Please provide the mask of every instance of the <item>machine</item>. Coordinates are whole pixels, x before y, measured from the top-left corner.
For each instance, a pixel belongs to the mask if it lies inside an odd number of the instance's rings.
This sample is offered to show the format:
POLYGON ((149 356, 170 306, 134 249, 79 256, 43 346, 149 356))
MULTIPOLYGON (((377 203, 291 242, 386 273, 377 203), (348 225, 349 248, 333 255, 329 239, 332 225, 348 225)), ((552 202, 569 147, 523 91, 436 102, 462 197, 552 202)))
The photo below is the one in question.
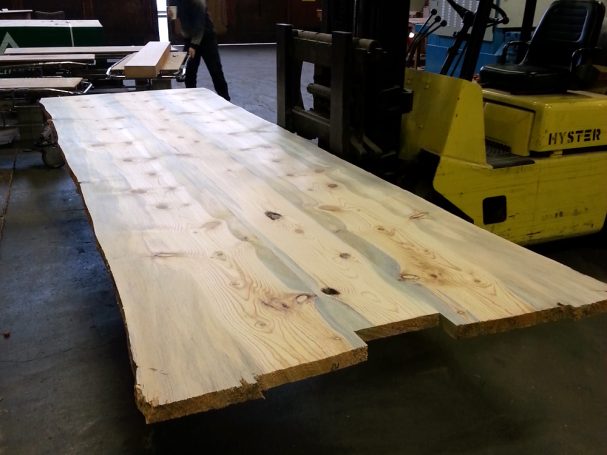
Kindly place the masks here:
MULTIPOLYGON (((458 76, 446 76, 452 71, 445 67, 442 75, 407 68, 402 93, 413 93, 412 105, 392 103, 390 113, 400 108, 399 147, 396 154, 384 147, 378 152, 360 153, 359 148, 343 145, 339 151, 341 156, 387 178, 477 225, 515 242, 525 244, 599 232, 603 227, 607 217, 607 98, 603 89, 592 91, 603 68, 593 65, 597 52, 595 48, 604 15, 604 5, 591 1, 560 0, 549 8, 525 49, 513 53, 524 57, 518 62, 484 67, 480 75, 481 84, 473 80, 485 28, 490 24, 491 2, 480 1, 477 9, 467 21, 470 31, 460 42, 464 47, 452 52, 460 63, 458 76), (567 23, 570 36, 559 36, 558 31, 563 29, 563 20, 567 23)), ((346 133, 352 144, 362 137, 370 139, 382 135, 380 131, 360 132, 360 122, 346 133)), ((523 36, 531 36, 529 17, 534 15, 535 3, 530 0, 525 7, 523 36)), ((390 50, 380 55, 389 59, 390 50)), ((512 53, 505 49, 504 57, 512 53)))

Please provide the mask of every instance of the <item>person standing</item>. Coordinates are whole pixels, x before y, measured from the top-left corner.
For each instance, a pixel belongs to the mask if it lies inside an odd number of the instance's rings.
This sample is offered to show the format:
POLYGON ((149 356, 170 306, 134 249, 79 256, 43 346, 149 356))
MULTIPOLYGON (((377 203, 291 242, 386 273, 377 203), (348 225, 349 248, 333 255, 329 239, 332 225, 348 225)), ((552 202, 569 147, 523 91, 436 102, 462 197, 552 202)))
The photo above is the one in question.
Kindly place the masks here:
POLYGON ((168 13, 171 20, 179 19, 181 27, 181 32, 184 38, 184 49, 187 53, 189 58, 186 67, 185 82, 186 88, 195 88, 197 84, 197 73, 202 57, 211 76, 216 93, 230 102, 230 97, 227 83, 225 79, 218 48, 217 37, 215 33, 213 24, 208 14, 206 0, 168 0, 168 13), (174 9, 170 7, 176 7, 176 16, 174 9))

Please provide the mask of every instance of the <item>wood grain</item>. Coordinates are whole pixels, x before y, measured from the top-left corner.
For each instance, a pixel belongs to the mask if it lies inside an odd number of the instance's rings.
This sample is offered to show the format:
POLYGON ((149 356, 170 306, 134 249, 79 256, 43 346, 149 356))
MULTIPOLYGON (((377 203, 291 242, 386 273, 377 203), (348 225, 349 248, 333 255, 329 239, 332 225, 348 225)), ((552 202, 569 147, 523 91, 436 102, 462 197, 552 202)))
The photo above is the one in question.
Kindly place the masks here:
POLYGON ((48 99, 42 102, 52 116, 66 159, 87 206, 99 245, 116 284, 127 329, 136 382, 137 404, 151 423, 259 397, 268 388, 355 364, 367 358, 365 341, 442 324, 456 337, 488 333, 566 317, 578 317, 607 308, 607 285, 488 233, 315 147, 310 143, 229 103, 204 88, 48 99))
POLYGON ((124 73, 127 78, 154 78, 158 76, 169 55, 170 43, 166 42, 149 42, 129 60, 124 67, 124 73))

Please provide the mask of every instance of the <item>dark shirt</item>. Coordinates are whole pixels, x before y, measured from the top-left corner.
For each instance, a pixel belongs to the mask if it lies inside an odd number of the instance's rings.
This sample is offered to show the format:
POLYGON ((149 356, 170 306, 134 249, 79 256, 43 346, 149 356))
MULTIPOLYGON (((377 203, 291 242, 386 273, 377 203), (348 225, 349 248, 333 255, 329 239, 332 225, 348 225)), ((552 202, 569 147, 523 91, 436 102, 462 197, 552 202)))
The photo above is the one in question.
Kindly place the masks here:
POLYGON ((181 27, 184 37, 190 39, 191 43, 195 47, 200 45, 206 31, 212 32, 212 25, 207 10, 206 1, 202 0, 168 0, 168 6, 177 6, 177 16, 181 23, 181 27))

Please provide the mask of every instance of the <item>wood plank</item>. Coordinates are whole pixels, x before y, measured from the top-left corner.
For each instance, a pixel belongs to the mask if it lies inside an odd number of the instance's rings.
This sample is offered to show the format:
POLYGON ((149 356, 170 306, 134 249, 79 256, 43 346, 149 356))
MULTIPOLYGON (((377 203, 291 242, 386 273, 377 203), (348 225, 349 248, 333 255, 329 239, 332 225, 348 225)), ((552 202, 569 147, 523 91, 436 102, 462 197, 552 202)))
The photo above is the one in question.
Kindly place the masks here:
MULTIPOLYGON (((163 63, 161 69, 160 67, 159 75, 172 75, 179 71, 180 67, 183 62, 185 58, 186 54, 185 52, 170 52, 168 57, 163 63)), ((112 69, 112 74, 117 75, 123 75, 125 68, 126 64, 131 61, 135 54, 130 54, 125 57, 120 61, 115 64, 112 69)))
POLYGON ((0 90, 34 89, 54 89, 75 90, 82 81, 82 78, 74 77, 65 78, 63 77, 45 77, 43 78, 0 78, 0 90))
POLYGON ((71 47, 67 47, 31 47, 7 48, 4 53, 6 55, 25 55, 62 54, 94 54, 97 56, 122 56, 140 51, 144 46, 81 46, 71 47))
POLYGON ((55 54, 51 55, 43 54, 33 54, 31 55, 0 55, 0 65, 19 64, 27 64, 51 62, 67 62, 71 61, 76 62, 82 62, 93 63, 95 60, 95 54, 55 54))
POLYGON ((124 68, 124 73, 127 78, 156 78, 169 55, 170 43, 166 42, 150 42, 145 45, 143 49, 137 52, 134 57, 127 62, 124 68))
POLYGON ((66 159, 85 201, 99 245, 114 279, 125 319, 136 382, 137 403, 149 423, 164 420, 260 397, 268 388, 351 365, 367 358, 364 341, 441 324, 455 337, 500 331, 566 317, 579 317, 607 309, 607 285, 473 226, 427 202, 321 150, 314 145, 231 104, 204 88, 46 99, 42 102, 53 118, 66 159))

